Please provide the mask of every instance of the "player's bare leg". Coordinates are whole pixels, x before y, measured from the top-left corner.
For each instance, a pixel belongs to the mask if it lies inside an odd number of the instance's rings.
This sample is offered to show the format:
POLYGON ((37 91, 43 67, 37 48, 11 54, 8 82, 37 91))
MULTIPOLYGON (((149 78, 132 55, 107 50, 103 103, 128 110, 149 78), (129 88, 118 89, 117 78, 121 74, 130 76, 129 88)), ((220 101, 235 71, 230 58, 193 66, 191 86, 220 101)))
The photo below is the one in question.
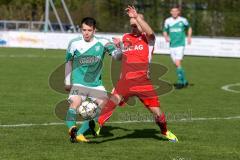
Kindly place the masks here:
POLYGON ((181 60, 175 60, 175 64, 177 68, 180 67, 181 67, 181 60))
POLYGON ((103 108, 102 109, 101 113, 99 117, 98 121, 101 127, 102 126, 103 126, 106 121, 110 118, 113 112, 116 107, 120 102, 122 98, 119 94, 113 94, 107 101, 103 108))

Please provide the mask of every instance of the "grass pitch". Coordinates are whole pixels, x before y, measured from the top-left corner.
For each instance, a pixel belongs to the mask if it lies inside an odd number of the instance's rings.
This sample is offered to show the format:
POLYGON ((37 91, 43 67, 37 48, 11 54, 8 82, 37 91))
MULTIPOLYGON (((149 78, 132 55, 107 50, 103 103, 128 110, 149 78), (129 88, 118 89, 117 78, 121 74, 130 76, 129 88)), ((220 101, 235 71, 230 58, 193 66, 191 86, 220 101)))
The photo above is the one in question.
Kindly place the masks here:
MULTIPOLYGON (((150 115, 139 101, 135 106, 128 106, 117 109, 110 121, 102 131, 101 137, 93 138, 90 134, 86 136, 91 139, 92 143, 87 144, 83 143, 75 144, 71 144, 68 139, 67 130, 65 125, 60 124, 65 122, 57 118, 54 112, 57 103, 67 98, 67 94, 59 93, 50 88, 48 80, 51 74, 59 65, 63 64, 65 55, 64 50, 52 50, 8 48, 0 48, 0 95, 1 99, 0 108, 0 160, 23 159, 32 159, 36 160, 51 159, 63 160, 70 159, 109 159, 113 160, 122 159, 148 159, 179 160, 212 159, 223 160, 240 159, 240 118, 240 93, 229 92, 221 89, 224 85, 240 83, 240 60, 228 58, 192 57, 185 57, 183 66, 184 65, 188 79, 192 85, 186 89, 178 90, 174 90, 167 94, 160 96, 161 106, 168 116, 168 128, 176 134, 181 142, 177 143, 171 143, 163 140, 159 135, 159 128, 152 122, 139 122, 127 123, 124 121, 142 121, 149 120, 150 115), (37 124, 51 123, 53 125, 39 125, 37 124), (22 126, 15 126, 20 124, 27 124, 22 126), (33 126, 26 126, 30 124, 36 124, 33 126)), ((152 60, 157 63, 161 63, 169 69, 162 79, 175 83, 175 70, 169 57, 165 55, 155 55, 152 60)), ((112 87, 109 77, 109 70, 110 58, 106 56, 105 63, 104 76, 105 86, 110 91, 112 87)), ((234 86, 229 89, 240 92, 239 86, 234 86)))

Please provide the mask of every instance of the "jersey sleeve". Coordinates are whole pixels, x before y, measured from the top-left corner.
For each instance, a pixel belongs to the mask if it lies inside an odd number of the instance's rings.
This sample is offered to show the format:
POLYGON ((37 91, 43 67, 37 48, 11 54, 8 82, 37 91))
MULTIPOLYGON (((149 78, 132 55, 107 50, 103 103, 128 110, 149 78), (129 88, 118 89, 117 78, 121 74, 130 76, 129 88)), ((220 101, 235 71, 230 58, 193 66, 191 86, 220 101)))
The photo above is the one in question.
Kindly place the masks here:
POLYGON ((116 46, 112 43, 114 42, 108 42, 107 44, 106 42, 105 49, 105 53, 106 51, 109 55, 113 55, 111 54, 116 50, 116 46))
POLYGON ((66 62, 71 61, 73 58, 74 52, 74 48, 72 42, 70 42, 66 51, 66 57, 65 58, 66 62))
POLYGON ((102 41, 104 48, 104 52, 110 54, 108 55, 112 55, 112 54, 116 49, 116 47, 113 42, 112 43, 109 39, 105 39, 102 41))
POLYGON ((147 37, 146 33, 145 32, 144 36, 147 41, 149 46, 154 46, 155 45, 156 37, 154 34, 152 39, 151 39, 147 37))
POLYGON ((105 38, 101 38, 100 41, 101 43, 104 47, 104 53, 108 53, 110 55, 116 60, 120 60, 121 58, 122 53, 121 49, 116 46, 113 41, 109 41, 111 40, 105 38))
POLYGON ((105 49, 108 54, 112 56, 113 59, 117 60, 121 60, 122 54, 122 49, 117 47, 116 46, 113 42, 109 42, 105 45, 105 49))
POLYGON ((165 20, 163 30, 163 32, 165 32, 169 33, 169 27, 168 22, 169 21, 165 20))
POLYGON ((185 18, 183 18, 183 23, 185 27, 185 28, 189 28, 190 26, 190 25, 187 19, 185 18))

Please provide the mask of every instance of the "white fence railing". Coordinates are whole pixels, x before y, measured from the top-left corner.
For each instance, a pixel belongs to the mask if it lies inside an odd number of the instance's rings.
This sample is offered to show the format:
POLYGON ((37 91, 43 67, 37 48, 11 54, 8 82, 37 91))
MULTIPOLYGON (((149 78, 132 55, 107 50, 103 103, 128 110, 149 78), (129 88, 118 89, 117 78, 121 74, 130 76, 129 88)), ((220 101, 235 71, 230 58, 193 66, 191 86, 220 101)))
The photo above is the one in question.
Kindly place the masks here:
MULTIPOLYGON (((5 47, 15 47, 32 48, 55 49, 66 49, 70 40, 80 35, 79 33, 71 34, 73 33, 54 33, 32 32, 26 32, 6 31, 2 31, 0 34, 0 46, 5 47)), ((193 38, 191 45, 186 45, 185 55, 202 56, 230 57, 236 57, 240 58, 240 39, 235 39, 213 38, 193 38)), ((162 36, 158 36, 155 45, 155 52, 153 53, 160 54, 169 54, 169 44, 165 42, 164 38, 162 36)), ((100 33, 96 36, 102 36, 110 39, 113 37, 120 37, 120 34, 106 34, 100 33)))

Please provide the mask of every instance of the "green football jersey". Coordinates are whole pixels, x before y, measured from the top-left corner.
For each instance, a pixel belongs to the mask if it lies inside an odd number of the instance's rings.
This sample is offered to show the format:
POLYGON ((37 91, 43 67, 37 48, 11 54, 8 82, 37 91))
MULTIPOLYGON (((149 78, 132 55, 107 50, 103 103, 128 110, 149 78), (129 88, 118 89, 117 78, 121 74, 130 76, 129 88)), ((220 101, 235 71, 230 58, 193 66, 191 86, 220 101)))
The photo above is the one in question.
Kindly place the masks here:
POLYGON ((185 46, 185 41, 186 35, 185 30, 189 28, 190 26, 186 18, 182 17, 177 17, 179 18, 175 19, 172 17, 165 19, 164 28, 164 32, 167 32, 170 38, 170 47, 173 48, 183 46, 185 46))
POLYGON ((94 87, 102 85, 101 72, 102 74, 103 61, 105 53, 109 53, 110 54, 114 51, 116 50, 115 45, 112 43, 107 39, 98 37, 94 37, 92 41, 91 42, 87 42, 82 38, 84 37, 80 37, 72 40, 69 44, 66 54, 66 61, 73 61, 72 71, 71 76, 71 84, 80 84, 86 86, 94 87))

